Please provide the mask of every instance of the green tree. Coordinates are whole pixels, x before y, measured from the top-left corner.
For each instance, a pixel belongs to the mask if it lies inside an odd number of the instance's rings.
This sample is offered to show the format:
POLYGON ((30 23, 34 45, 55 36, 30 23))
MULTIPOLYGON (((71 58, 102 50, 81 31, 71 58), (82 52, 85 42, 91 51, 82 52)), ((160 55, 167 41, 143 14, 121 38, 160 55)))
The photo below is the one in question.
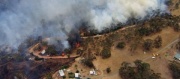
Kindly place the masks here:
POLYGON ((133 36, 133 35, 130 31, 130 33, 124 35, 126 41, 129 42, 132 40, 133 36))
POLYGON ((125 42, 119 42, 116 47, 120 49, 123 49, 125 46, 126 45, 125 42))
POLYGON ((171 73, 173 77, 173 79, 180 79, 180 64, 177 62, 174 61, 169 64, 169 68, 171 71, 171 73))
POLYGON ((101 52, 102 58, 108 58, 112 55, 111 54, 110 48, 103 48, 103 50, 101 52))
POLYGON ((157 36, 154 40, 154 47, 157 48, 161 47, 162 45, 162 40, 161 36, 157 36))
POLYGON ((140 27, 136 29, 136 34, 138 34, 140 36, 146 36, 150 35, 150 29, 147 27, 140 27))
POLYGON ((133 43, 130 45, 130 49, 128 49, 132 52, 134 52, 137 48, 137 43, 133 43))
POLYGON ((159 73, 154 73, 154 71, 150 69, 150 65, 147 63, 145 63, 140 60, 135 60, 137 61, 134 61, 135 66, 133 66, 126 62, 124 62, 121 64, 121 68, 119 70, 119 75, 120 75, 122 79, 160 79, 161 78, 159 73))
POLYGON ((82 60, 82 63, 87 66, 91 68, 95 67, 94 66, 94 64, 93 64, 91 59, 86 59, 86 58, 82 60))
POLYGON ((76 73, 79 73, 79 70, 76 70, 76 73))
POLYGON ((67 57, 70 58, 70 54, 67 54, 67 57))
POLYGON ((158 23, 154 23, 157 25, 152 25, 150 28, 150 33, 156 33, 161 31, 162 30, 160 26, 163 26, 161 25, 156 24, 158 23))
POLYGON ((46 51, 47 54, 52 55, 57 55, 58 53, 55 48, 55 46, 51 45, 49 46, 48 47, 46 51))
POLYGON ((76 71, 78 66, 79 65, 75 65, 76 71))
POLYGON ((53 79, 51 74, 49 72, 46 76, 46 79, 53 79))
POLYGON ((180 31, 180 27, 179 24, 175 23, 173 26, 174 31, 179 32, 180 31))
POLYGON ((180 8, 179 7, 179 3, 176 3, 175 6, 176 9, 180 8))
POLYGON ((153 40, 149 39, 146 39, 144 42, 143 46, 144 50, 149 51, 153 48, 153 40))
POLYGON ((106 70, 107 73, 110 73, 111 72, 111 68, 109 66, 106 70))

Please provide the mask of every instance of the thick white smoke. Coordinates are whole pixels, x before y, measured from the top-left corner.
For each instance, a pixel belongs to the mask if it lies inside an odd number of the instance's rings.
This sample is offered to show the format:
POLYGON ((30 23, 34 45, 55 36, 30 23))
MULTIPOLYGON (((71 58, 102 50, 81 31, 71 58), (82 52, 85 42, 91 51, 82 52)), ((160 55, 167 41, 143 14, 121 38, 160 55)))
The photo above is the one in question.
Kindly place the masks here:
POLYGON ((99 31, 103 30, 105 28, 109 28, 112 24, 116 24, 120 22, 125 23, 129 18, 144 19, 144 17, 150 14, 153 14, 153 12, 158 10, 161 12, 166 12, 167 8, 165 4, 165 0, 1 0, 0 3, 0 45, 9 45, 15 47, 17 47, 19 44, 30 36, 40 36, 54 38, 56 39, 49 39, 53 41, 52 44, 57 42, 54 40, 61 40, 64 49, 68 47, 68 34, 73 30, 77 30, 79 25, 83 22, 86 22, 91 26, 90 29, 95 29, 99 31))

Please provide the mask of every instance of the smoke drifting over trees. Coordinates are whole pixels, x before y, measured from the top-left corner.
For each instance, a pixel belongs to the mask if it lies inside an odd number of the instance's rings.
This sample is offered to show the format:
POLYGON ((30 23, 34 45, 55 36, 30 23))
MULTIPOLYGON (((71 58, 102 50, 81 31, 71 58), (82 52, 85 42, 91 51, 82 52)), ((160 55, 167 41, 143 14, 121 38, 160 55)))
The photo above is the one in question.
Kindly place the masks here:
POLYGON ((129 20, 127 19, 133 18, 142 20, 143 19, 148 15, 153 15, 155 11, 160 11, 160 13, 168 12, 167 11, 167 7, 165 4, 165 0, 1 0, 0 3, 0 45, 8 45, 16 48, 17 47, 25 40, 29 37, 36 37, 41 36, 44 38, 49 37, 49 44, 56 44, 60 42, 62 46, 62 48, 69 48, 68 43, 67 39, 68 39, 71 32, 73 31, 77 31, 82 22, 86 22, 89 27, 90 25, 89 29, 94 29, 99 31, 99 32, 103 30, 105 28, 110 28, 112 24, 116 25, 118 23, 125 23, 129 20))

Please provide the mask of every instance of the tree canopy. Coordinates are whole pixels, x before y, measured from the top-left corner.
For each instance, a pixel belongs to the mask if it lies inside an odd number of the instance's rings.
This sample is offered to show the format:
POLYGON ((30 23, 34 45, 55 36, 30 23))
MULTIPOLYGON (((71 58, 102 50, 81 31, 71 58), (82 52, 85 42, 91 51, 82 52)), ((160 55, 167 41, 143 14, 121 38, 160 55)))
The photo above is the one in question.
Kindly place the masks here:
POLYGON ((172 62, 169 64, 169 68, 171 71, 171 73, 173 77, 173 79, 180 79, 180 64, 176 62, 172 62))
POLYGON ((143 46, 144 50, 150 51, 153 47, 153 40, 149 39, 146 39, 144 42, 143 46))
POLYGON ((102 58, 106 59, 104 58, 108 58, 112 55, 111 54, 110 48, 106 48, 105 46, 101 52, 101 53, 102 58))
POLYGON ((137 61, 134 61, 135 66, 131 66, 131 64, 126 62, 124 62, 121 64, 121 68, 119 69, 119 73, 122 78, 123 79, 160 79, 161 78, 159 73, 154 73, 154 71, 150 69, 150 65, 147 63, 145 63, 140 60, 135 60, 137 61))
POLYGON ((116 47, 120 49, 123 49, 125 46, 126 45, 125 42, 119 42, 116 47))
POLYGON ((162 40, 161 36, 157 36, 154 40, 154 47, 157 48, 161 47, 162 45, 162 40))

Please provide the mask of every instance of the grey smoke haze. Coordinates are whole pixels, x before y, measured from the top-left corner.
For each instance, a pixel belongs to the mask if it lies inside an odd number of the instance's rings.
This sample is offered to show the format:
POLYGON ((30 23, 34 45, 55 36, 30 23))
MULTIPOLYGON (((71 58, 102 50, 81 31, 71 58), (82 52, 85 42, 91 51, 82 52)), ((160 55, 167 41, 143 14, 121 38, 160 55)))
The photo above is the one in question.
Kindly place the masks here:
POLYGON ((47 37, 51 38, 49 43, 50 43, 54 44, 58 42, 55 40, 61 40, 64 49, 68 47, 68 34, 73 30, 78 30, 79 23, 86 22, 91 26, 89 29, 95 29, 99 31, 103 30, 105 28, 110 28, 110 25, 120 23, 118 22, 124 23, 130 18, 142 19, 149 14, 153 14, 153 11, 157 11, 158 10, 162 12, 167 12, 167 7, 165 4, 165 0, 1 0, 0 3, 0 45, 8 45, 14 47, 18 47, 19 44, 30 36, 42 36, 43 38, 47 37))

